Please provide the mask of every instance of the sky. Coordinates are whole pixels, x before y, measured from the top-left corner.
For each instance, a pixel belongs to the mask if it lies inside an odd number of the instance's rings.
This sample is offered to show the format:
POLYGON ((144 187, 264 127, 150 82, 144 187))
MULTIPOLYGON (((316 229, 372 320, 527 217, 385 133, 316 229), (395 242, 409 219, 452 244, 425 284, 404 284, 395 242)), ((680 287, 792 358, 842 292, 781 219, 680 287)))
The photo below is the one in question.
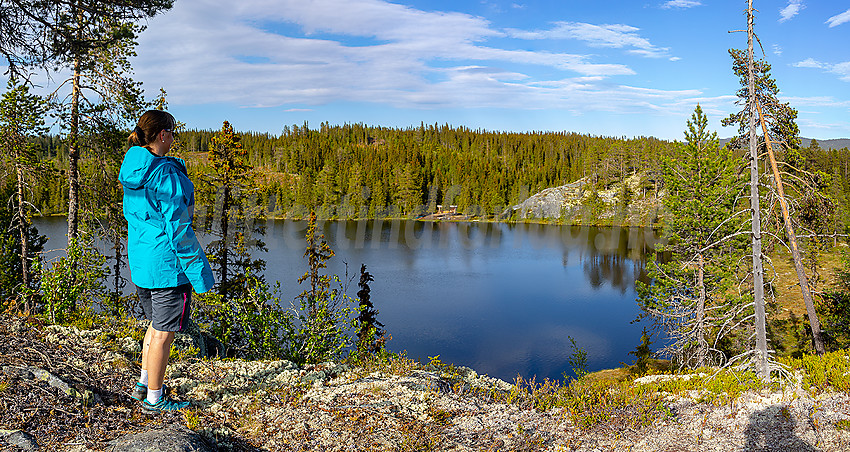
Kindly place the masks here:
MULTIPOLYGON (((720 126, 720 119, 739 109, 735 104, 739 82, 732 72, 728 48, 747 48, 746 23, 745 0, 540 0, 400 0, 177 0, 172 10, 150 19, 138 42, 134 79, 142 82, 150 98, 165 88, 170 111, 190 128, 219 129, 226 119, 238 130, 280 134, 284 126, 357 123, 402 128, 436 123, 495 131, 565 131, 610 136, 650 136, 680 140, 695 106, 700 104, 720 137, 734 136, 736 129, 720 126)), ((799 110, 800 135, 819 139, 850 138, 850 2, 801 0, 756 0, 756 32, 773 74, 781 90, 781 99, 799 110)))

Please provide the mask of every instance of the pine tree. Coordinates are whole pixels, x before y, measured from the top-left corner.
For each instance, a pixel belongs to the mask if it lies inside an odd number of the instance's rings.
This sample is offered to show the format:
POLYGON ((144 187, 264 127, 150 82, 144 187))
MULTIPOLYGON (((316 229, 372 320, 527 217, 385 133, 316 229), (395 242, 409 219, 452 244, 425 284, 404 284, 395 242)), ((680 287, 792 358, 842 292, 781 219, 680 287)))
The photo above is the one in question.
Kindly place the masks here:
MULTIPOLYGON (((748 46, 746 51, 733 49, 729 51, 733 59, 733 71, 739 78, 742 88, 737 92, 739 104, 746 105, 741 111, 733 114, 723 120, 722 125, 738 125, 739 135, 729 145, 742 150, 746 144, 749 154, 752 245, 752 270, 755 335, 755 367, 760 376, 767 379, 770 373, 767 344, 764 281, 763 246, 772 247, 771 238, 786 232, 792 252, 813 334, 813 342, 818 353, 823 351, 816 311, 808 293, 808 283, 799 258, 791 215, 801 220, 804 216, 790 212, 783 194, 784 190, 772 149, 778 146, 785 152, 784 170, 790 171, 793 178, 801 182, 796 189, 792 188, 804 202, 817 205, 815 218, 829 215, 828 197, 820 193, 827 188, 810 178, 811 173, 799 169, 806 163, 800 151, 799 129, 796 124, 797 110, 778 100, 779 88, 770 73, 771 66, 764 60, 755 60, 754 55, 754 15, 753 0, 748 0, 747 19, 748 46), (774 209, 762 211, 761 202, 763 184, 759 160, 766 149, 771 156, 774 178, 767 205, 783 204, 783 219, 773 218, 774 209)), ((816 243, 809 247, 810 259, 815 256, 818 247, 816 243)))
POLYGON ((742 315, 741 301, 733 289, 736 264, 743 254, 740 230, 743 224, 735 201, 743 185, 736 175, 737 161, 727 148, 719 148, 716 133, 708 131, 708 120, 698 105, 687 124, 686 143, 662 161, 662 176, 666 193, 663 204, 669 215, 665 218, 664 233, 669 242, 659 250, 667 259, 652 258, 647 266, 652 283, 638 285, 640 303, 647 314, 666 328, 671 340, 666 350, 682 366, 694 367, 723 363, 727 357, 721 349, 721 340, 731 332, 723 326, 742 315))
MULTIPOLYGON (((15 175, 12 221, 11 227, 0 224, 4 230, 17 230, 20 261, 20 273, 14 276, 14 279, 20 278, 19 292, 23 298, 23 312, 33 312, 35 307, 28 293, 36 287, 36 278, 30 263, 41 249, 44 239, 38 235, 30 220, 32 213, 32 204, 29 196, 39 174, 43 173, 43 166, 39 162, 31 138, 47 131, 43 119, 46 112, 46 105, 43 99, 38 96, 30 94, 27 85, 17 85, 11 78, 0 102, 0 156, 15 175)), ((1 191, 7 187, 0 187, 1 191)))
POLYGON ((123 0, 119 2, 108 0, 13 0, 3 5, 3 25, 0 34, 0 52, 7 61, 11 76, 26 74, 28 70, 39 67, 52 70, 55 62, 69 56, 72 47, 78 47, 85 51, 107 47, 116 40, 124 39, 116 33, 99 33, 97 38, 87 37, 79 39, 85 33, 78 33, 78 29, 68 26, 69 19, 81 12, 89 23, 95 27, 98 22, 107 21, 132 22, 155 15, 157 12, 171 8, 173 0, 123 0))
POLYGON ((171 0, 131 0, 127 2, 108 2, 95 0, 39 1, 34 7, 44 13, 43 23, 50 38, 53 52, 52 61, 60 67, 70 70, 72 76, 65 82, 70 84, 71 92, 66 96, 58 91, 50 97, 63 127, 67 131, 68 163, 68 238, 70 243, 77 239, 80 224, 81 188, 80 161, 83 157, 86 136, 94 136, 105 127, 121 128, 137 117, 144 106, 139 83, 133 81, 128 75, 131 71, 129 60, 134 55, 135 39, 143 27, 136 25, 136 21, 171 7, 171 0))
POLYGON ((214 216, 212 233, 220 238, 210 244, 208 248, 211 264, 218 273, 218 292, 226 303, 230 297, 239 296, 245 291, 246 276, 249 271, 257 276, 266 264, 261 260, 252 260, 248 251, 253 248, 265 251, 265 243, 255 238, 255 234, 263 232, 256 221, 258 214, 254 207, 245 201, 249 199, 246 195, 252 184, 252 169, 246 162, 247 152, 242 146, 239 138, 228 121, 224 121, 221 130, 213 136, 210 142, 209 161, 212 167, 212 174, 207 177, 206 182, 216 188, 216 203, 213 209, 214 216))

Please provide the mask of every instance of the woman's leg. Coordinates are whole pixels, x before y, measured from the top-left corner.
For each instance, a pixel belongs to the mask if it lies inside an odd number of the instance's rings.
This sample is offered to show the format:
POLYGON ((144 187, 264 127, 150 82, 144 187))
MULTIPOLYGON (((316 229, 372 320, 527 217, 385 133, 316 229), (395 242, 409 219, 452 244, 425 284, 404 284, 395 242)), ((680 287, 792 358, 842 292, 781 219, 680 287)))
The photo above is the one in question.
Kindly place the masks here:
POLYGON ((152 291, 152 319, 151 326, 146 333, 147 350, 143 352, 144 366, 147 371, 148 381, 146 399, 143 403, 143 410, 148 414, 164 411, 181 409, 187 407, 189 402, 176 402, 164 397, 162 389, 166 368, 168 364, 171 347, 177 331, 181 331, 187 323, 190 315, 190 294, 191 288, 188 284, 173 288, 156 289, 152 291))
POLYGON ((148 354, 154 330, 151 324, 149 324, 144 337, 142 354, 141 367, 144 372, 148 370, 147 358, 148 360, 148 354))
POLYGON ((146 359, 148 374, 148 391, 155 391, 161 390, 170 353, 170 350, 175 334, 174 332, 170 332, 160 331, 150 328, 152 332, 146 359))

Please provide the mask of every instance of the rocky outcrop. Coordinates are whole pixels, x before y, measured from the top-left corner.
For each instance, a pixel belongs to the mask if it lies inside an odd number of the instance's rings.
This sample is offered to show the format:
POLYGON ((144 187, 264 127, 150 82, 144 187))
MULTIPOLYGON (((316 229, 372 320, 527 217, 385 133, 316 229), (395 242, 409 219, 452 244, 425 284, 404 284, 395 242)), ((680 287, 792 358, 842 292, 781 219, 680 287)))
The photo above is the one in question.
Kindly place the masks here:
POLYGON ((34 451, 39 449, 39 445, 32 436, 27 433, 20 430, 4 430, 0 429, 0 446, 4 443, 10 447, 14 447, 22 451, 34 451))
POLYGON ((623 225, 647 225, 656 220, 659 204, 653 192, 645 190, 647 180, 643 174, 634 174, 621 181, 613 184, 606 189, 594 189, 589 177, 583 178, 575 182, 557 187, 547 188, 531 196, 519 204, 509 207, 502 213, 501 218, 512 218, 520 220, 536 220, 557 219, 575 224, 605 224, 611 222, 619 222, 623 225), (628 193, 628 199, 623 199, 624 193, 628 193))
MULTIPOLYGON (((850 424, 850 395, 840 392, 810 393, 799 389, 752 391, 730 402, 717 405, 703 401, 703 394, 665 395, 657 399, 665 411, 645 427, 636 428, 617 420, 626 413, 616 413, 600 427, 588 428, 574 423, 566 407, 540 411, 515 401, 515 386, 463 367, 420 365, 401 357, 357 367, 331 362, 300 367, 289 361, 253 361, 188 358, 169 365, 166 379, 174 397, 192 402, 189 411, 146 417, 127 395, 139 371, 132 363, 134 341, 119 336, 104 343, 104 332, 49 326, 40 337, 35 329, 27 329, 14 336, 14 349, 35 352, 17 354, 0 342, 0 367, 28 370, 0 378, 6 389, 0 389, 0 429, 0 446, 16 450, 71 450, 75 452, 141 450, 323 450, 558 451, 563 450, 590 451, 615 450, 648 451, 808 450, 850 451, 850 431, 841 427, 850 424), (45 370, 65 382, 72 373, 103 402, 91 406, 36 377, 33 368, 45 370)), ((631 385, 656 385, 679 376, 637 378, 631 385)), ((8 333, 0 321, 0 335, 8 333)))
POLYGON ((199 435, 183 427, 170 425, 161 429, 154 429, 138 433, 127 434, 113 441, 107 451, 112 452, 213 452, 219 449, 210 444, 199 435))
POLYGON ((574 210, 580 206, 580 202, 584 195, 584 188, 589 183, 586 177, 575 182, 557 187, 548 188, 531 196, 521 203, 510 207, 503 212, 502 217, 511 217, 515 212, 519 219, 535 219, 558 218, 565 216, 572 216, 574 210))

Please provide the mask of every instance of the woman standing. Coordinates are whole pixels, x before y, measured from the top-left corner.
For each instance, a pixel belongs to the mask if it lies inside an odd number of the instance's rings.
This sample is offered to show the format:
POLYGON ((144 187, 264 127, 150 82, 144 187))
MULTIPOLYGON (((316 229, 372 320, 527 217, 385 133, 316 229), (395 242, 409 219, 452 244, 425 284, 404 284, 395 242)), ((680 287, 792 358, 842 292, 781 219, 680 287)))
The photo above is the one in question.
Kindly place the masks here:
POLYGON ((192 287, 198 294, 210 290, 215 282, 208 260, 192 229, 194 198, 194 187, 188 177, 185 162, 180 159, 166 156, 174 140, 176 123, 172 115, 164 111, 150 110, 143 114, 128 141, 137 144, 127 151, 118 177, 124 188, 123 208, 128 224, 128 253, 131 278, 135 285, 146 317, 151 321, 144 339, 141 376, 132 393, 132 397, 141 401, 143 412, 150 413, 186 408, 189 402, 176 402, 167 398, 163 390, 164 375, 175 333, 184 330, 189 320, 192 287))

